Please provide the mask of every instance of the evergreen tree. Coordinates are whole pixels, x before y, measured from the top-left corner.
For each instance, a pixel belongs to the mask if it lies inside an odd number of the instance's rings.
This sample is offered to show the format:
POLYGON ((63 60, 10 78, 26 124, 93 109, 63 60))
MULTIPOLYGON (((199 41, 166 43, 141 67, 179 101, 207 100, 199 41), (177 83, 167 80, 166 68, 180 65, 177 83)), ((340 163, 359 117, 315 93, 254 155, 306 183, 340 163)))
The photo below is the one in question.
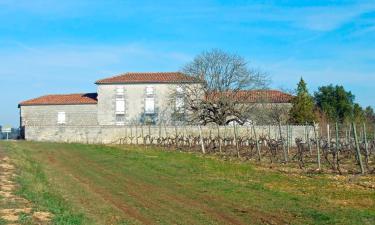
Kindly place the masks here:
POLYGON ((312 97, 308 92, 307 85, 303 79, 302 77, 300 81, 298 84, 296 92, 297 92, 297 96, 291 101, 293 105, 290 111, 290 122, 294 123, 295 124, 299 124, 312 123, 315 119, 314 107, 315 107, 313 98, 312 97))
POLYGON ((363 124, 361 123, 365 122, 365 113, 361 106, 357 103, 355 103, 353 107, 353 115, 352 119, 355 123, 359 124, 363 124))
POLYGON ((330 122, 343 122, 348 121, 353 118, 354 108, 354 101, 355 97, 352 93, 345 90, 343 86, 339 86, 337 85, 335 86, 331 85, 319 87, 318 91, 314 95, 318 107, 325 113, 327 117, 330 122))
POLYGON ((367 122, 367 123, 371 124, 375 123, 375 113, 372 107, 370 106, 369 106, 364 110, 366 111, 364 111, 367 122))

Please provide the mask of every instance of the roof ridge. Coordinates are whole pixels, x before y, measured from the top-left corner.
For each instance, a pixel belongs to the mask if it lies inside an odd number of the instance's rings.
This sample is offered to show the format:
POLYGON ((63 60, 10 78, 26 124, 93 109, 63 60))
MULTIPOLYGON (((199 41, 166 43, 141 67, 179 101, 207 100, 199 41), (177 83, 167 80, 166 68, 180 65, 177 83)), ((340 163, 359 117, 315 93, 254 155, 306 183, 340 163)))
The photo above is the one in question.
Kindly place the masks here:
POLYGON ((97 95, 96 91, 91 93, 83 93, 61 94, 51 94, 45 95, 31 99, 23 101, 19 103, 19 106, 26 105, 51 105, 72 104, 96 104, 97 102, 97 95))
POLYGON ((101 79, 95 82, 97 84, 105 84, 126 83, 162 83, 167 83, 190 82, 199 82, 197 78, 185 74, 180 71, 176 71, 172 72, 165 71, 163 72, 129 72, 123 73, 107 78, 101 79))
POLYGON ((78 95, 93 94, 97 94, 97 92, 89 92, 85 93, 87 92, 84 92, 80 93, 74 93, 60 94, 50 94, 42 96, 39 97, 50 96, 56 96, 71 95, 78 95))
POLYGON ((181 73, 182 75, 182 72, 178 71, 167 71, 155 72, 157 71, 152 72, 148 71, 149 72, 134 71, 132 72, 127 72, 123 74, 145 74, 160 73, 166 74, 175 73, 181 73))

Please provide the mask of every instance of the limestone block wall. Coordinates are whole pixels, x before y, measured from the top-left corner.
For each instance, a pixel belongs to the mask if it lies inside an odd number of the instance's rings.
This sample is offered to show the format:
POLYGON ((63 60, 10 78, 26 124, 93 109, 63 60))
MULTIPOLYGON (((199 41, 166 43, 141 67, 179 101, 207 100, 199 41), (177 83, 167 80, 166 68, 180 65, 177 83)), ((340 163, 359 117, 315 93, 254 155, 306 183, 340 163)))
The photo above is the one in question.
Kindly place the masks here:
MULTIPOLYGON (((199 130, 198 126, 166 126, 162 125, 148 126, 135 125, 131 126, 103 126, 98 125, 94 126, 27 126, 25 129, 25 139, 32 141, 62 142, 73 143, 108 144, 112 143, 114 144, 119 143, 120 139, 127 137, 133 137, 132 143, 136 144, 136 138, 138 138, 138 143, 142 143, 142 137, 148 135, 155 137, 165 137, 169 136, 182 135, 186 136, 190 135, 197 136, 199 135, 199 130)), ((314 131, 312 126, 297 126, 281 126, 281 132, 284 139, 287 137, 287 131, 289 130, 290 143, 295 144, 294 140, 298 137, 304 139, 307 137, 314 138, 314 131)), ((279 126, 255 126, 256 136, 268 136, 278 139, 280 135, 279 126)), ((248 126, 237 126, 237 135, 243 137, 255 137, 252 127, 248 126)), ((225 127, 219 127, 220 137, 234 137, 234 126, 227 126, 225 127)), ((217 126, 204 126, 202 129, 203 136, 217 136, 218 130, 217 126)))
POLYGON ((97 118, 97 104, 83 104, 79 105, 44 105, 24 106, 20 106, 21 126, 57 126, 58 114, 60 112, 65 112, 66 118, 66 125, 68 126, 72 125, 77 126, 83 126, 98 125, 97 118))

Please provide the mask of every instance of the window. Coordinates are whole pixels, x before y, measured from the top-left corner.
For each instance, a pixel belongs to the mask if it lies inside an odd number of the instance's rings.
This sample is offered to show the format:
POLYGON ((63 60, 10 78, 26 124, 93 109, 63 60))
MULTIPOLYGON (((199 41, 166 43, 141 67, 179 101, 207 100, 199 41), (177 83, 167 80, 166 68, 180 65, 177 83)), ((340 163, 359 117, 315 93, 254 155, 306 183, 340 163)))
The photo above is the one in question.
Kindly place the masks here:
POLYGON ((184 106, 184 99, 181 97, 177 97, 176 100, 176 106, 175 106, 177 111, 183 110, 182 109, 184 106))
POLYGON ((153 114, 155 111, 155 103, 154 98, 146 98, 145 101, 145 113, 148 114, 153 114))
POLYGON ((66 122, 66 116, 65 112, 58 112, 57 119, 57 123, 60 124, 65 124, 66 122))
POLYGON ((116 125, 125 125, 125 115, 123 114, 120 114, 116 115, 116 125))
POLYGON ((184 106, 184 101, 183 94, 184 92, 183 87, 179 86, 177 86, 176 89, 176 98, 175 105, 176 111, 181 111, 184 106))
POLYGON ((154 90, 153 86, 147 86, 146 89, 146 94, 147 96, 151 96, 154 95, 154 90))
POLYGON ((123 99, 124 97, 124 88, 122 87, 117 87, 116 92, 116 99, 123 99))
POLYGON ((115 108, 116 112, 116 116, 118 114, 125 114, 125 107, 124 92, 124 88, 122 87, 117 87, 116 92, 116 104, 115 108))
POLYGON ((124 99, 116 99, 116 114, 124 114, 125 112, 125 103, 124 99))
POLYGON ((176 89, 176 94, 179 95, 183 94, 183 88, 180 86, 179 85, 176 89))
POLYGON ((124 93, 124 88, 122 87, 117 87, 116 92, 118 95, 123 95, 124 93))

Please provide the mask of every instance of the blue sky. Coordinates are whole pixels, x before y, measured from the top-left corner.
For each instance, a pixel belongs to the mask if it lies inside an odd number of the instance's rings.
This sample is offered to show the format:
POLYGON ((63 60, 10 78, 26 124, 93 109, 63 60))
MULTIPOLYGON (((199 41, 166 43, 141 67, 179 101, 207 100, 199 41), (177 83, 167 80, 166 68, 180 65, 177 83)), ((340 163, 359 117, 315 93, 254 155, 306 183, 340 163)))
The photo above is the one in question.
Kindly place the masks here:
POLYGON ((358 0, 348 1, 307 1, 303 0, 287 1, 280 0, 256 1, 223 0, 211 1, 144 1, 104 0, 0 0, 0 88, 2 95, 0 106, 0 124, 18 125, 18 102, 45 94, 95 92, 96 88, 93 83, 97 79, 128 71, 176 71, 202 51, 214 48, 218 48, 244 56, 254 68, 267 72, 272 79, 272 88, 293 89, 301 76, 307 81, 311 93, 320 86, 332 83, 343 85, 356 95, 356 99, 362 106, 375 105, 375 1, 358 0))

